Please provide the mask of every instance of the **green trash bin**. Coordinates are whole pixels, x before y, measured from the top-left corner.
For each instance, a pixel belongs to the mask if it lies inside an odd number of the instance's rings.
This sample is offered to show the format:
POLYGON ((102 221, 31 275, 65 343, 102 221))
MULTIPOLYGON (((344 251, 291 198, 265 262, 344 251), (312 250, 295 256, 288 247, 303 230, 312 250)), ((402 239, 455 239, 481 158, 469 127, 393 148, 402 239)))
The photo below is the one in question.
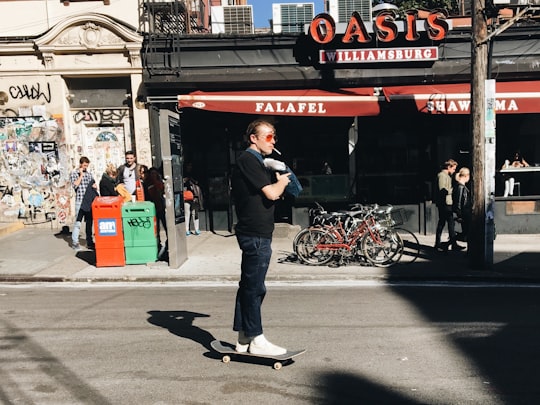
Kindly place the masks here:
POLYGON ((127 202, 122 205, 122 220, 124 239, 124 244, 126 264, 139 264, 153 262, 157 260, 158 251, 157 240, 157 231, 155 211, 155 206, 153 202, 142 201, 138 202, 127 202))

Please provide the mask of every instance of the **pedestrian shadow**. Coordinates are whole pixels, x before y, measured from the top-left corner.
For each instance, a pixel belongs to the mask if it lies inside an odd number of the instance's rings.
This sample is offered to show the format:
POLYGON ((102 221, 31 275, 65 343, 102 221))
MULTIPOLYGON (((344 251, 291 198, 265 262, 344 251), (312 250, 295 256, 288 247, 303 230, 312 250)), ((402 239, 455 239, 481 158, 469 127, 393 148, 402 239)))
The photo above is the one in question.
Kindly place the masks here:
POLYGON ((96 264, 96 254, 94 250, 88 250, 86 251, 81 251, 77 252, 75 256, 80 259, 86 262, 90 265, 95 266, 96 264))
POLYGON ((71 233, 68 226, 63 226, 60 231, 54 234, 54 235, 57 239, 61 239, 65 241, 68 245, 68 247, 71 243, 71 233))
POLYGON ((209 351, 213 351, 210 344, 215 338, 211 333, 193 324, 195 319, 198 318, 210 317, 210 315, 185 311, 166 311, 152 310, 147 312, 151 316, 146 320, 152 324, 166 329, 171 333, 180 337, 192 340, 198 343, 209 351))
POLYGON ((455 251, 450 248, 449 242, 443 242, 442 245, 444 246, 442 250, 437 250, 431 245, 421 244, 423 243, 415 244, 410 241, 404 241, 404 250, 398 264, 404 265, 418 263, 446 261, 450 258, 453 259, 465 257, 466 253, 466 250, 460 251, 455 251))
MULTIPOLYGON (((86 262, 90 265, 96 265, 96 254, 94 250, 84 250, 76 252, 75 256, 80 259, 86 262)), ((61 230, 54 234, 55 238, 63 240, 71 249, 72 243, 72 234, 70 231, 68 226, 63 226, 61 230)), ((85 245, 88 243, 84 238, 85 245)))

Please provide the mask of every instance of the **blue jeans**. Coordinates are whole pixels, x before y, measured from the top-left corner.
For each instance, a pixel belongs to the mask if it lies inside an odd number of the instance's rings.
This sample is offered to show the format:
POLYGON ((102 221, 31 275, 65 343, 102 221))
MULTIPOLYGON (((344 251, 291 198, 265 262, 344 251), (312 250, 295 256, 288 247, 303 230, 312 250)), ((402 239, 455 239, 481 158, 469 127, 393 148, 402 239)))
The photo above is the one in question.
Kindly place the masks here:
POLYGON ((266 293, 265 279, 272 253, 271 246, 271 239, 237 234, 236 236, 239 246, 242 251, 241 276, 237 293, 234 318, 233 330, 238 331, 243 331, 245 335, 251 337, 259 335, 263 333, 261 314, 261 306, 266 293))
MULTIPOLYGON (((75 245, 79 244, 79 238, 82 219, 83 218, 79 218, 81 203, 76 202, 75 207, 75 217, 76 219, 73 227, 72 236, 72 244, 75 245)), ((91 246, 94 244, 92 235, 93 231, 93 224, 92 213, 91 211, 84 216, 85 221, 85 225, 86 239, 87 245, 91 246)))

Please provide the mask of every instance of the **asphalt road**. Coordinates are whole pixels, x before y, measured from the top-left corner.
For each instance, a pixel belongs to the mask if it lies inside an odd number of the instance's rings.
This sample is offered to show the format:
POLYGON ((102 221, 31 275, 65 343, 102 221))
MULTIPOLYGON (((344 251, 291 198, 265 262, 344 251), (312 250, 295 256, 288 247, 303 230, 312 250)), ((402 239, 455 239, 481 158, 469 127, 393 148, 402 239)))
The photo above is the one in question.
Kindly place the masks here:
POLYGON ((187 287, 126 284, 61 286, 36 284, 17 286, 0 285, 0 404, 273 404, 279 403, 296 404, 535 404, 540 394, 537 367, 540 362, 540 298, 538 286, 454 285, 425 286, 376 284, 371 285, 342 287, 270 286, 264 306, 265 333, 269 339, 292 349, 306 348, 307 352, 279 371, 273 370, 270 363, 234 361, 226 365, 208 346, 213 339, 234 340, 231 323, 235 289, 231 287, 187 287))

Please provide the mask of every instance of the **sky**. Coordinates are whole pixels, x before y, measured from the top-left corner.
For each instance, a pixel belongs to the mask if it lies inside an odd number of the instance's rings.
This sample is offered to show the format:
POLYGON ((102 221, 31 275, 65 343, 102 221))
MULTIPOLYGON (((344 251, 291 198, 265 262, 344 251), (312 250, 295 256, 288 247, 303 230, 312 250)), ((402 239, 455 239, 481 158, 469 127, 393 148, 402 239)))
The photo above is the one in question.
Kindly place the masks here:
POLYGON ((254 20, 254 24, 255 28, 269 28, 270 26, 269 20, 272 18, 272 3, 299 3, 303 2, 310 3, 314 3, 315 7, 315 15, 324 11, 324 0, 248 0, 248 5, 252 5, 253 9, 254 20))

